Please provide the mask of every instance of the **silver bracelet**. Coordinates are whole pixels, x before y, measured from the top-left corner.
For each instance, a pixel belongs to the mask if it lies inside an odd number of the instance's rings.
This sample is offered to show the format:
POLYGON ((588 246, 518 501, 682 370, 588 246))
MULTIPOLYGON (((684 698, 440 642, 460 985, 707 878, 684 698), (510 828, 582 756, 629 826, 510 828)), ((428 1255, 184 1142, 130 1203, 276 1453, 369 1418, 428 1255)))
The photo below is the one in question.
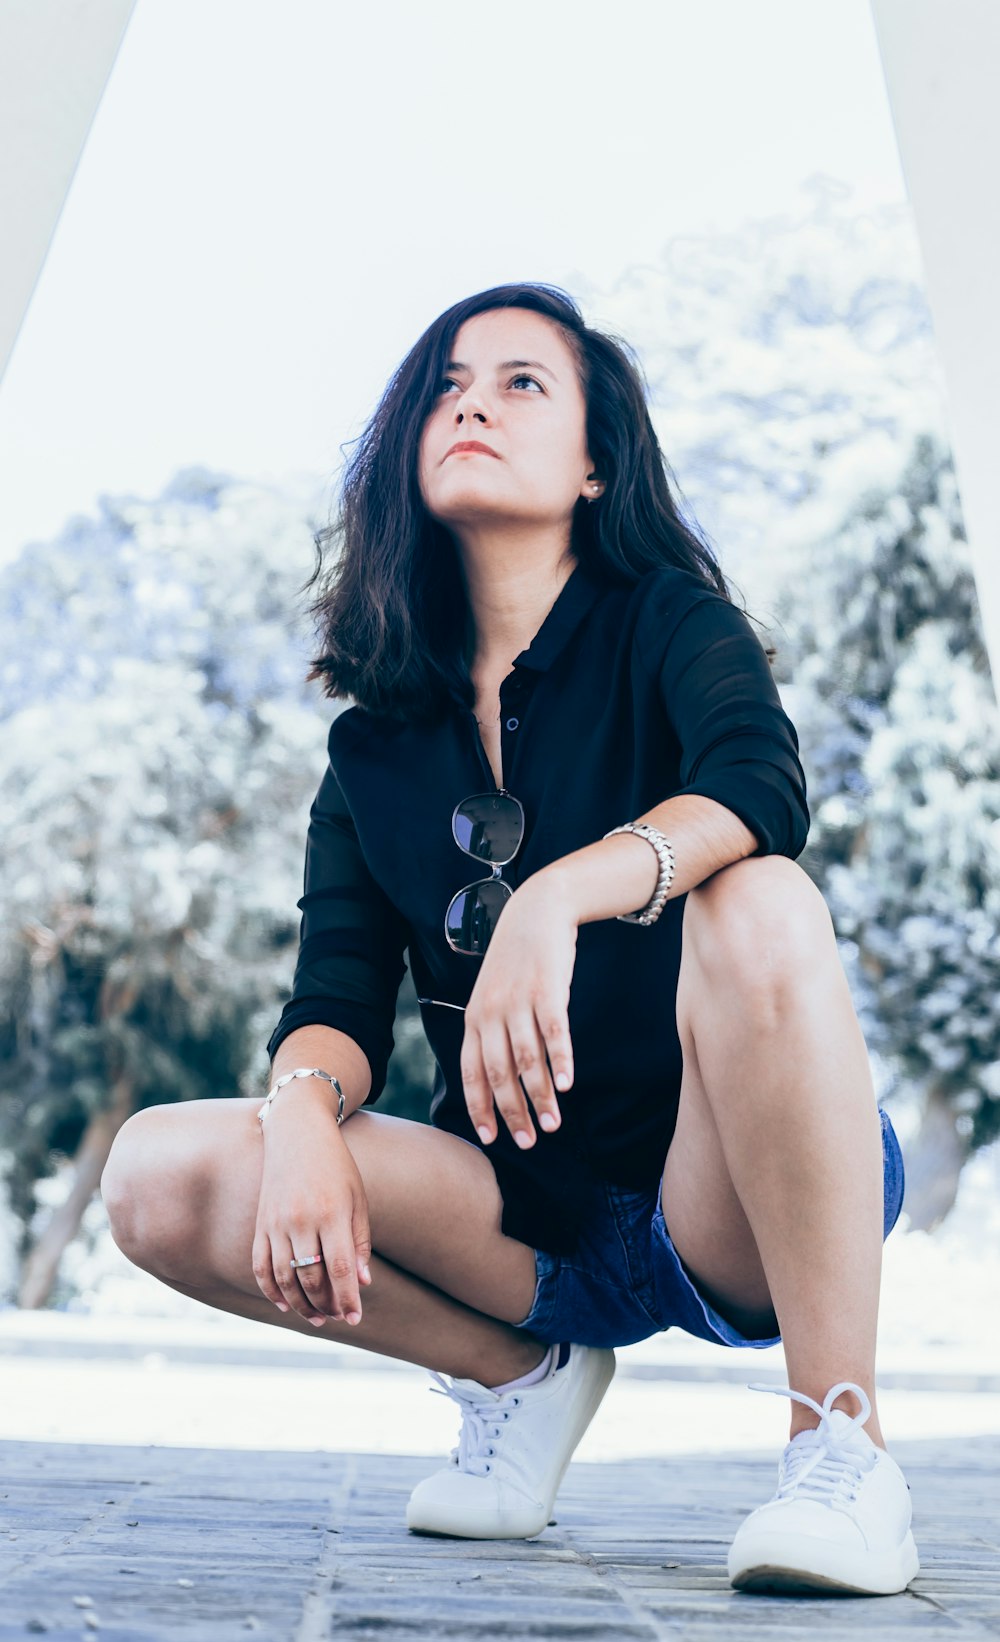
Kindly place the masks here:
POLYGON ((629 822, 613 828, 603 836, 607 838, 621 832, 631 832, 643 837, 650 843, 657 853, 659 868, 657 884, 652 897, 645 907, 636 912, 617 916, 618 921, 624 921, 648 926, 656 921, 665 903, 675 872, 673 846, 663 833, 648 823, 629 822))
POLYGON ((257 1117, 263 1132, 264 1116, 277 1092, 285 1085, 294 1079, 317 1077, 327 1080, 335 1089, 338 1096, 338 1109, 336 1121, 339 1126, 344 1120, 345 1095, 336 1077, 319 1068, 300 1067, 278 1078, 268 1093, 257 1113, 257 1117))

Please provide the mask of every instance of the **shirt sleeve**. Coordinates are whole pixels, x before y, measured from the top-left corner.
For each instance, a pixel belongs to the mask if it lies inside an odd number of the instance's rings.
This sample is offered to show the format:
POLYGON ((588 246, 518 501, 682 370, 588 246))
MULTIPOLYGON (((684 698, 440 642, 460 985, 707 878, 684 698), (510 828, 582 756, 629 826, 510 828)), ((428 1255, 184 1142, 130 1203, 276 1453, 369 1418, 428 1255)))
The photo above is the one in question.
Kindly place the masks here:
POLYGON ((728 807, 756 835, 759 855, 782 854, 795 859, 805 846, 811 821, 796 729, 784 711, 764 647, 740 608, 710 591, 694 599, 673 630, 659 669, 659 693, 681 747, 679 792, 707 796, 728 807))
POLYGON ((371 1066, 371 1089, 363 1104, 374 1103, 385 1087, 388 1063, 394 1046, 393 1028, 398 991, 406 965, 403 954, 411 935, 408 924, 375 881, 364 858, 355 825, 331 761, 310 810, 305 857, 304 892, 297 904, 302 913, 298 954, 290 996, 266 1046, 271 1059, 285 1037, 302 1026, 320 1024, 341 1030, 359 1045, 371 1066))

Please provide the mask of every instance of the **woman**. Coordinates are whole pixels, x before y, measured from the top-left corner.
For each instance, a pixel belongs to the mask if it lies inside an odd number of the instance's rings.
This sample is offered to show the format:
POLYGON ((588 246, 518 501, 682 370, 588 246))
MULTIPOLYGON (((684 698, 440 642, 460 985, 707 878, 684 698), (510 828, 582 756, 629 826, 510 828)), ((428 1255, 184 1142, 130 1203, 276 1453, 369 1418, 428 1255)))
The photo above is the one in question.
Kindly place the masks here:
POLYGON ((231 1098, 155 1107, 132 1116, 118 1136, 101 1182, 116 1242, 134 1262, 205 1304, 425 1365, 462 1410, 461 1438, 447 1465, 414 1489, 406 1519, 414 1532, 522 1538, 544 1529, 568 1462, 614 1374, 614 1349, 674 1325, 727 1346, 784 1344, 792 1419, 775 1495, 745 1519, 729 1551, 728 1574, 737 1587, 898 1592, 918 1572, 906 1480, 883 1444, 873 1379, 882 1242, 901 1210, 903 1164, 891 1123, 879 1109, 825 901, 798 864, 810 822, 795 730, 781 708, 766 655, 707 547, 677 515, 636 363, 622 343, 587 327, 565 292, 531 284, 497 287, 456 304, 431 325, 397 370, 348 469, 342 500, 342 550, 316 601, 325 645, 309 676, 357 702, 331 724, 328 767, 310 814, 300 948, 291 996, 270 1039, 271 1081, 263 1106, 231 1098), (383 1090, 406 951, 437 1064, 430 1126, 364 1110, 383 1090))

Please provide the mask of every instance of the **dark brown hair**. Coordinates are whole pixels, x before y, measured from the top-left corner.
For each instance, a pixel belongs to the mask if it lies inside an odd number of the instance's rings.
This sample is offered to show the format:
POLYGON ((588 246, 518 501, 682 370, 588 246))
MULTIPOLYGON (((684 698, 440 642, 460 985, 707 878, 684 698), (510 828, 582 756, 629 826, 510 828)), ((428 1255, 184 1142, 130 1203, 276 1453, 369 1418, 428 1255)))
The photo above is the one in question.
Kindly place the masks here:
POLYGON ((316 618, 322 652, 312 663, 307 679, 322 678, 327 697, 352 696, 365 711, 413 722, 436 718, 450 698, 473 707, 476 695, 469 670, 474 651, 473 619, 453 538, 424 506, 418 483, 419 443, 423 425, 438 396, 458 330, 469 317, 495 308, 520 307, 540 313, 559 325, 576 361, 586 405, 586 436, 597 474, 606 482, 603 494, 592 504, 580 498, 571 521, 572 557, 615 583, 633 584, 652 569, 667 565, 688 569, 732 603, 732 593, 709 545, 680 516, 669 487, 673 476, 660 447, 647 409, 645 376, 633 351, 625 341, 587 326, 575 301, 560 288, 538 283, 516 283, 489 288, 454 304, 430 325, 398 366, 345 468, 336 520, 314 536, 318 564, 302 592, 319 587, 308 611, 316 618))

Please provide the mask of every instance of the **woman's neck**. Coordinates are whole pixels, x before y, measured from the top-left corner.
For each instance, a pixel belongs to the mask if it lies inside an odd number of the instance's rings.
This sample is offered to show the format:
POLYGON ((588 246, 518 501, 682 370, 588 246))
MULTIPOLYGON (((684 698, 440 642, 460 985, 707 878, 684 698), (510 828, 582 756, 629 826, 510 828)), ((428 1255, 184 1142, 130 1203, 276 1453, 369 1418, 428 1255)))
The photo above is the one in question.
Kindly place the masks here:
POLYGON ((541 574, 537 565, 523 565, 481 577, 467 574, 467 584, 477 640, 471 671, 472 679, 491 685, 507 675, 515 657, 530 645, 576 566, 576 561, 563 561, 546 575, 541 574))

